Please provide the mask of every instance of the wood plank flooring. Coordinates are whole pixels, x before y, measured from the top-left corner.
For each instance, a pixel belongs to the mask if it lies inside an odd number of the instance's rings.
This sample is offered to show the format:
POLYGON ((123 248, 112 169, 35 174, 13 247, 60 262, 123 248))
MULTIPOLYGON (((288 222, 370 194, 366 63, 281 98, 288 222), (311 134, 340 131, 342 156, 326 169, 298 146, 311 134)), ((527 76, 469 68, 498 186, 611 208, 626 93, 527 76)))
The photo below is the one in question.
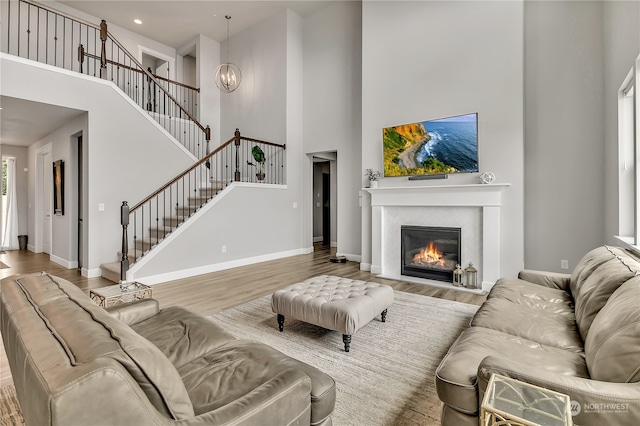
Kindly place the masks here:
MULTIPOLYGON (((373 274, 359 270, 359 264, 355 262, 331 263, 328 258, 335 254, 335 250, 317 244, 313 253, 239 267, 227 270, 159 284, 152 286, 153 297, 159 301, 161 307, 179 305, 205 316, 227 309, 271 293, 290 284, 318 275, 327 274, 388 284, 396 290, 477 305, 485 301, 485 296, 425 285, 378 278, 373 274)), ((0 278, 4 279, 13 275, 44 271, 72 282, 87 293, 91 289, 115 284, 103 278, 84 279, 76 269, 67 269, 50 261, 48 255, 23 251, 8 251, 4 254, 0 254, 0 261, 9 267, 0 270, 0 278)), ((4 386, 12 382, 3 345, 0 349, 0 386, 4 386)))

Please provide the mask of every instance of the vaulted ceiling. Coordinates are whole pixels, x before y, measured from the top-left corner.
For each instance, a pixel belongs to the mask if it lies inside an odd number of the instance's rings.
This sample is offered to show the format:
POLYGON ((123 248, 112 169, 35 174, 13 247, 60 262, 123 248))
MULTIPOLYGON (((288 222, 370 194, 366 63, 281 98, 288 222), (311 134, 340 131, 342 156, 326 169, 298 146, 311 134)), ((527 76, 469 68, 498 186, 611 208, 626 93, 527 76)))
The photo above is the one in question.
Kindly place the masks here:
MULTIPOLYGON (((59 2, 76 10, 132 31, 175 48, 183 46, 197 35, 202 34, 218 41, 224 41, 227 36, 227 23, 224 15, 231 15, 229 29, 232 36, 285 9, 289 8, 304 18, 336 0, 305 0, 281 1, 259 0, 248 1, 242 0, 228 1, 206 0, 191 1, 173 0, 146 0, 130 1, 108 0, 63 0, 59 2), (142 25, 135 24, 133 19, 141 19, 142 25)), ((66 108, 36 103, 0 96, 0 144, 19 146, 27 146, 39 140, 82 112, 66 108)), ((77 17, 87 19, 86 15, 77 17)))

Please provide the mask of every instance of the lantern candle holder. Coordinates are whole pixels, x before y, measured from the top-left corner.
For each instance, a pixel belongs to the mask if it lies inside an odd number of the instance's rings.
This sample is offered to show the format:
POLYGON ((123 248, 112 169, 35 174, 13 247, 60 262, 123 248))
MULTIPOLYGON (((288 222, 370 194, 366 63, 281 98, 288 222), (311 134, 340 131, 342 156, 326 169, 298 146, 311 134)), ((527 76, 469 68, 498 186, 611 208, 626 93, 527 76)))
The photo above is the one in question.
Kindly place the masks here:
POLYGON ((453 285, 459 287, 463 286, 464 285, 463 280, 463 274, 464 274, 461 268, 460 264, 456 264, 455 270, 453 272, 453 285))
POLYGON ((472 261, 468 263, 470 264, 466 267, 464 272, 465 278, 466 287, 472 289, 477 289, 478 287, 477 276, 477 269, 473 267, 472 261))

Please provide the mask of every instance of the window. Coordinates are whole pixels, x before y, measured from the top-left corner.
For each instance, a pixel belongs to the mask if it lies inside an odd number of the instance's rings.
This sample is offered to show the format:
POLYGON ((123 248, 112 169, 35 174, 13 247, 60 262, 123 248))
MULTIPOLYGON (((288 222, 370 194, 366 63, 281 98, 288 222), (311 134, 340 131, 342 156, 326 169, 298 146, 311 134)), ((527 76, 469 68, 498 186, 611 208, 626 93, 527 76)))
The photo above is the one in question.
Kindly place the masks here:
POLYGON ((619 220, 618 239, 629 245, 640 246, 640 142, 636 134, 638 130, 636 123, 638 110, 636 106, 636 85, 638 69, 640 62, 640 56, 636 64, 636 68, 631 70, 625 79, 618 92, 618 135, 619 169, 619 220))

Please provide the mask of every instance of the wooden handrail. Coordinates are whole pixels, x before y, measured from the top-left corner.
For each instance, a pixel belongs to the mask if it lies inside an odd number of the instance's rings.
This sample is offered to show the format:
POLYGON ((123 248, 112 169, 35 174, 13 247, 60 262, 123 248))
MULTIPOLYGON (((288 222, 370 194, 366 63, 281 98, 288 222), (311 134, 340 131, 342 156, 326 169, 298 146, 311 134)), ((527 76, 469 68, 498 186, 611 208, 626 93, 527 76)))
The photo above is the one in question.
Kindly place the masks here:
POLYGON ((19 0, 29 4, 35 7, 37 7, 68 18, 99 30, 100 26, 80 18, 71 15, 66 12, 63 12, 57 9, 53 8, 49 6, 46 6, 40 3, 29 0, 19 0))
POLYGON ((145 74, 154 81, 159 88, 164 92, 167 97, 173 101, 184 114, 200 128, 206 134, 207 131, 205 127, 186 110, 175 97, 168 92, 163 86, 159 84, 155 76, 143 67, 141 63, 125 48, 108 32, 109 37, 113 43, 125 52, 129 57, 143 72, 145 74))
POLYGON ((128 212, 133 213, 155 197, 161 193, 181 178, 210 159, 217 153, 232 143, 239 142, 240 140, 244 140, 252 142, 260 143, 281 148, 286 149, 286 144, 278 144, 274 143, 251 138, 244 137, 239 135, 239 132, 236 131, 236 136, 231 138, 223 144, 191 166, 182 172, 164 185, 146 198, 131 208, 128 212))
MULTIPOLYGON (((183 111, 185 115, 199 127, 206 135, 207 131, 205 127, 186 110, 177 99, 166 90, 162 85, 158 84, 158 79, 153 74, 146 70, 138 60, 125 48, 119 42, 106 28, 104 24, 106 21, 102 20, 100 25, 94 24, 66 13, 30 0, 19 0, 35 7, 43 9, 83 24, 101 31, 101 37, 103 30, 114 44, 120 48, 140 69, 140 70, 155 82, 165 94, 170 99, 177 105, 179 109, 183 111)), ((111 61, 107 60, 107 62, 112 63, 111 61)), ((99 56, 98 59, 102 59, 99 56)))
MULTIPOLYGON (((152 73, 152 74, 156 79, 168 82, 188 89, 193 90, 199 93, 201 89, 183 83, 160 76, 156 75, 152 73)), ((119 67, 142 74, 146 74, 140 69, 136 68, 111 60, 107 60, 107 63, 119 67)), ((84 52, 84 56, 97 60, 101 59, 99 56, 92 54, 84 52)))

